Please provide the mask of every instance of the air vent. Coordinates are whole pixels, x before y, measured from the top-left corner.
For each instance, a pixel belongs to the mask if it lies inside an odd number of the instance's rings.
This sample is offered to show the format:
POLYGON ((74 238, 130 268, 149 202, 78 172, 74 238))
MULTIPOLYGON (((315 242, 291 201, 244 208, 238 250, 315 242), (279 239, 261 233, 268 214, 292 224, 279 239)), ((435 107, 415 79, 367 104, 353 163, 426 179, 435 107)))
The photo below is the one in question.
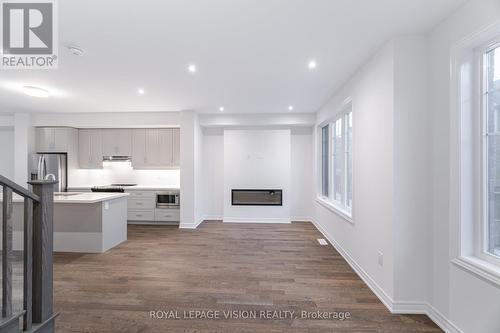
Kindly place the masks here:
POLYGON ((328 242, 324 239, 317 239, 318 243, 322 246, 327 246, 328 244, 328 242))

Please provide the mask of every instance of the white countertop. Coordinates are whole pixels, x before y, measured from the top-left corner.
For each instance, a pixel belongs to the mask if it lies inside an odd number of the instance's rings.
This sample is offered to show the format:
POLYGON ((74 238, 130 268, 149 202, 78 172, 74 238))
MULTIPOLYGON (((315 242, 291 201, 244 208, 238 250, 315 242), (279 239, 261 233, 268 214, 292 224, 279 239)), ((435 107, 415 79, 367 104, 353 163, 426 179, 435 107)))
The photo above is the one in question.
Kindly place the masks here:
MULTIPOLYGON (((73 192, 55 192, 54 195, 54 204, 65 203, 73 203, 91 204, 96 203, 122 198, 129 196, 129 193, 118 193, 96 192, 83 193, 73 192)), ((15 194, 13 197, 13 202, 24 202, 24 199, 20 196, 15 194)))
MULTIPOLYGON (((127 191, 138 191, 142 190, 149 191, 173 190, 178 190, 181 188, 177 185, 143 185, 137 184, 139 185, 123 187, 127 191)), ((93 187, 96 186, 108 186, 111 184, 98 185, 100 184, 95 184, 93 185, 88 185, 70 186, 69 185, 68 190, 76 190, 74 191, 83 190, 88 190, 93 187)))

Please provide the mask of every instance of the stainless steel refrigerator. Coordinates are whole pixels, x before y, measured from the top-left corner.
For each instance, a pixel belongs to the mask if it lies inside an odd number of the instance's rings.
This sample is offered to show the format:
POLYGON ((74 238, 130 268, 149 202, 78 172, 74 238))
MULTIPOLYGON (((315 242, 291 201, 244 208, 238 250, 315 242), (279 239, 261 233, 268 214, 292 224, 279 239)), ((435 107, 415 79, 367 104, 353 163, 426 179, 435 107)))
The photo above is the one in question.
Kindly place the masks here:
POLYGON ((30 171, 31 173, 31 180, 54 180, 58 181, 54 189, 55 192, 67 192, 67 153, 37 153, 32 156, 30 171))

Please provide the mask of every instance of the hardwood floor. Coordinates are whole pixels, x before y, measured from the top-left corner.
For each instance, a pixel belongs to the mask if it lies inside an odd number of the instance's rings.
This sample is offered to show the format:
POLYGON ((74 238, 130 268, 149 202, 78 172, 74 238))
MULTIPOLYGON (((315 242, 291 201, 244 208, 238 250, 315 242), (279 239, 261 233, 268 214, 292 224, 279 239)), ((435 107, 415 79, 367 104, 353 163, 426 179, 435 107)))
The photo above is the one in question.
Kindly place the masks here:
POLYGON ((57 320, 57 332, 195 332, 200 333, 231 332, 264 332, 268 333, 287 332, 299 333, 336 332, 443 332, 425 316, 411 315, 392 315, 331 246, 319 246, 316 240, 322 236, 310 223, 295 223, 287 225, 226 224, 209 220, 195 230, 181 230, 175 227, 153 226, 129 226, 128 242, 104 254, 56 254, 54 270, 55 310, 61 313, 57 320), (350 312, 352 318, 341 321, 330 319, 319 320, 294 318, 272 320, 260 317, 260 311, 294 311, 299 318, 302 311, 350 312), (258 311, 258 319, 185 319, 182 312, 191 310, 218 310, 223 318, 223 311, 258 311), (177 311, 181 319, 150 319, 150 311, 177 311))

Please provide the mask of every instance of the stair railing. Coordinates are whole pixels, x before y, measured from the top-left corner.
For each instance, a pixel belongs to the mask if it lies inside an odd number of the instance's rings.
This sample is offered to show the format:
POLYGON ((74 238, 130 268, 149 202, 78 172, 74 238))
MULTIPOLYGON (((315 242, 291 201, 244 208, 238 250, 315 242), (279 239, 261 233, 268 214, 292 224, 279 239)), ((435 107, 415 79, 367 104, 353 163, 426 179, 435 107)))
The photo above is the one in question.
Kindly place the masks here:
POLYGON ((32 187, 32 192, 1 175, 0 174, 0 185, 3 189, 2 212, 2 299, 0 332, 19 332, 19 325, 18 316, 12 313, 12 291, 13 273, 12 269, 13 255, 13 192, 24 198, 23 235, 24 244, 23 259, 23 322, 22 331, 54 332, 53 295, 53 205, 54 185, 58 181, 36 181, 28 182, 32 187))

